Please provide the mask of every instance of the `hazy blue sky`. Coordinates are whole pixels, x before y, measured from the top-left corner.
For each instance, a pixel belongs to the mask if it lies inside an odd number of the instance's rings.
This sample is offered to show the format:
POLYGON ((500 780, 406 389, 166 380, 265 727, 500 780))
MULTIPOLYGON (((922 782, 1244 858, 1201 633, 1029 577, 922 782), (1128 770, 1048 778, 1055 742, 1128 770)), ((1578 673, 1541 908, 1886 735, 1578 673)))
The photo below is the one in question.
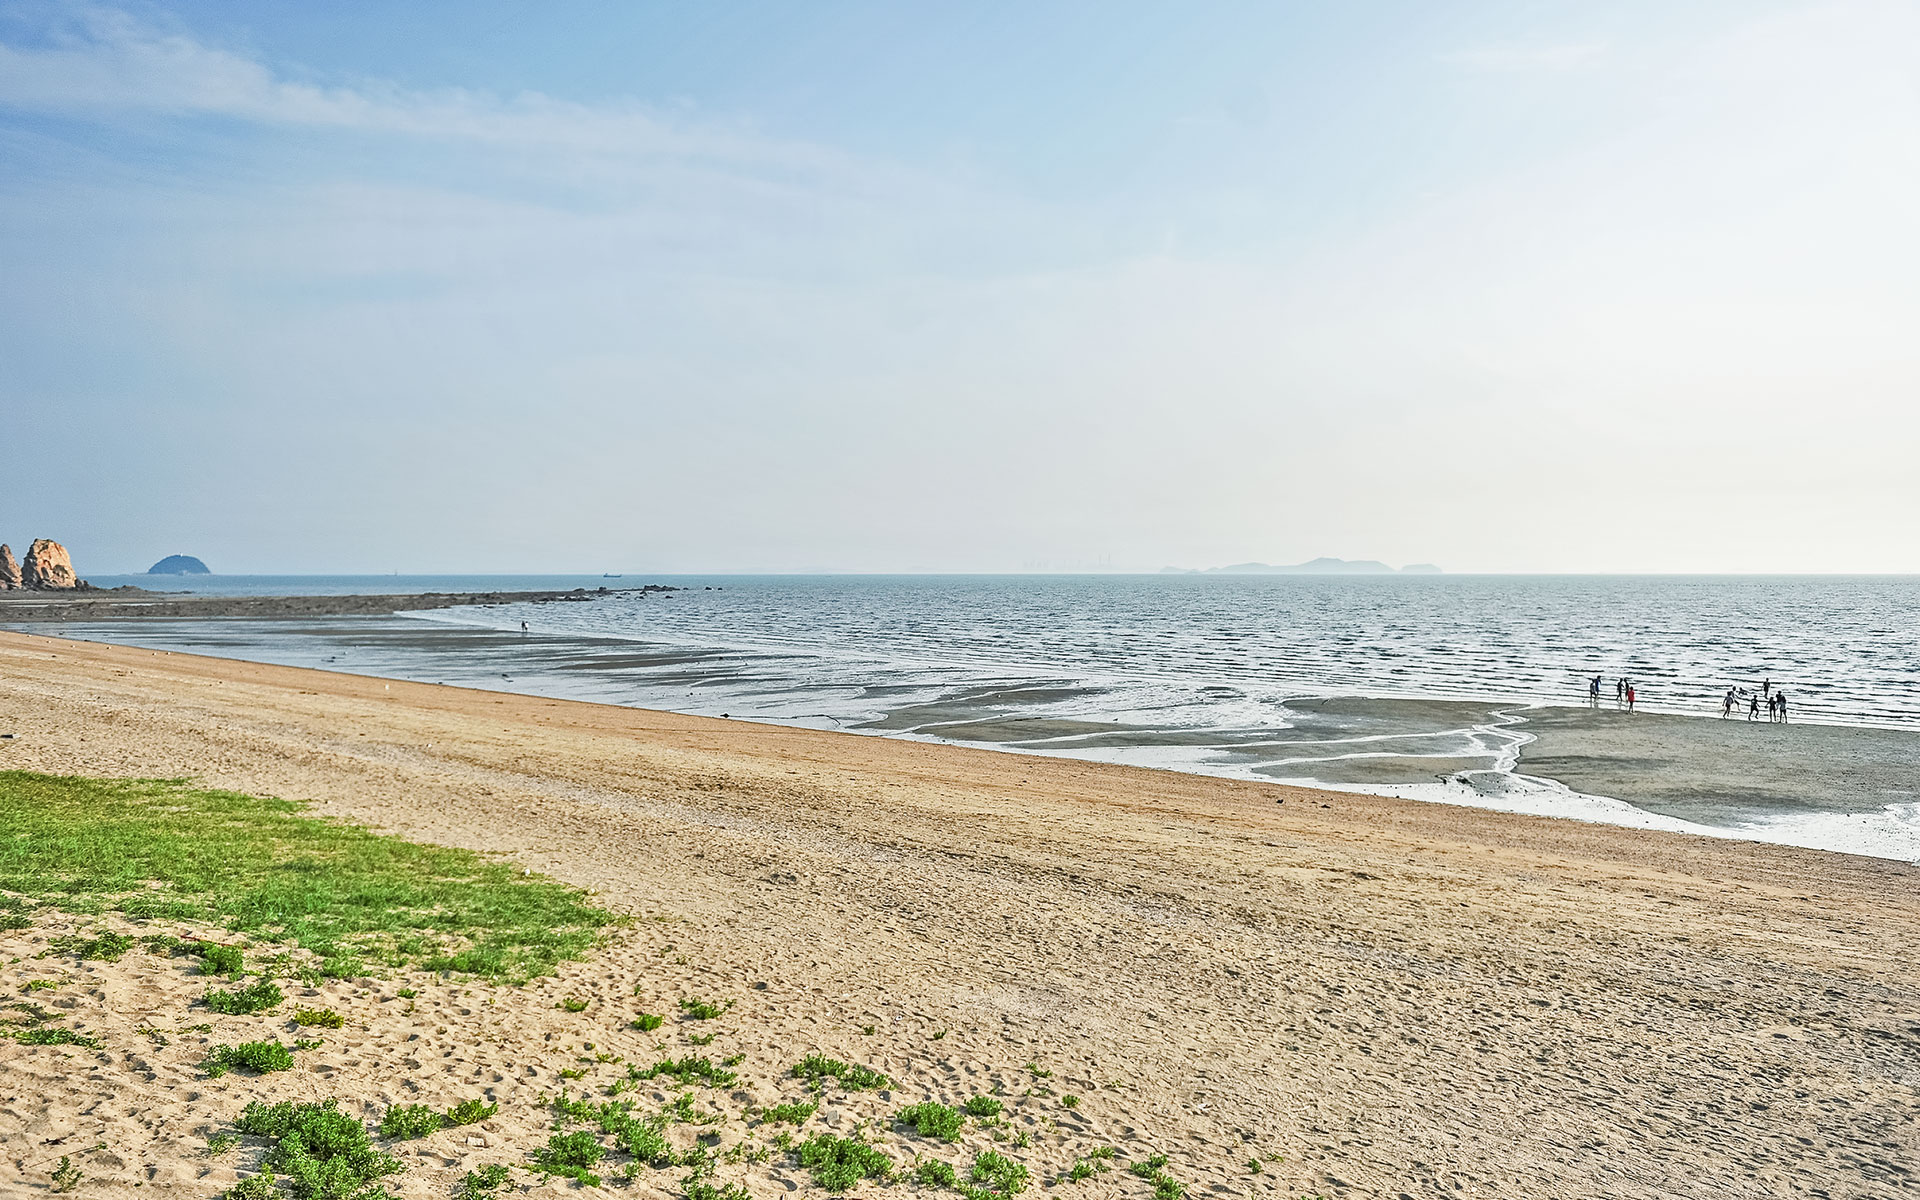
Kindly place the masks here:
POLYGON ((1479 570, 1920 570, 1920 6, 1913 3, 1006 3, 153 3, 123 7, 11 1, 0 8, 0 541, 59 536, 96 575, 188 551, 227 571, 975 569, 1289 561, 1327 554, 1479 570))

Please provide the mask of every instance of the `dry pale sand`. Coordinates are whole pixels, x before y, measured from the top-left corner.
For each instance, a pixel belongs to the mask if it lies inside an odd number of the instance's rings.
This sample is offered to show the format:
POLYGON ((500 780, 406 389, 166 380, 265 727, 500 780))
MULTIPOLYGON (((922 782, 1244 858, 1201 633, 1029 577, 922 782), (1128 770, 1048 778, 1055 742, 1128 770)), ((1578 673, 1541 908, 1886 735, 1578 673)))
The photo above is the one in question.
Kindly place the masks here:
MULTIPOLYGON (((69 981, 33 995, 106 1041, 105 1051, 0 1046, 0 1124, 14 1192, 42 1186, 52 1156, 103 1141, 91 1194, 212 1194, 258 1149, 203 1160, 199 1150, 248 1097, 342 1097, 374 1116, 394 1098, 445 1104, 483 1090, 504 1102, 490 1126, 426 1138, 398 1193, 443 1196, 466 1165, 523 1158, 548 1125, 536 1101, 576 1065, 604 1084, 616 1066, 578 1063, 583 1040, 632 1059, 687 1045, 690 1022, 647 1036, 622 1029, 630 1013, 692 995, 737 1001, 708 1054, 744 1053, 742 1094, 758 1103, 804 1094, 780 1073, 810 1049, 875 1065, 901 1082, 888 1096, 833 1101, 819 1120, 843 1128, 928 1096, 954 1101, 1000 1082, 1035 1141, 1023 1154, 1046 1176, 1097 1142, 1165 1152, 1194 1195, 1879 1196, 1920 1188, 1920 870, 1882 861, 950 747, 796 730, 0 634, 0 767, 96 775, 169 776, 312 801, 318 810, 423 840, 505 852, 641 918, 602 955, 524 990, 434 983, 407 1013, 392 979, 323 988, 350 1023, 291 1073, 205 1082, 193 1069, 209 1039, 232 1041, 241 1030, 188 1031, 202 979, 138 951, 115 965, 24 957, 0 978, 16 997, 28 976, 69 981), (567 993, 593 1000, 577 1017, 551 1007, 567 993), (168 1047, 150 1047, 137 1026, 172 1030, 168 1047), (1031 1097, 1030 1061, 1054 1072, 1031 1097), (1286 1156, 1256 1176, 1253 1155, 1286 1156)), ((724 1168, 762 1197, 810 1184, 778 1159, 724 1168)), ((1146 1184, 1117 1171, 1058 1194, 1144 1197, 1146 1184)), ((607 1194, 673 1194, 676 1175, 664 1171, 607 1194)), ((10 959, 50 932, 11 934, 10 959)), ((758 1135, 733 1121, 722 1141, 758 1135)))

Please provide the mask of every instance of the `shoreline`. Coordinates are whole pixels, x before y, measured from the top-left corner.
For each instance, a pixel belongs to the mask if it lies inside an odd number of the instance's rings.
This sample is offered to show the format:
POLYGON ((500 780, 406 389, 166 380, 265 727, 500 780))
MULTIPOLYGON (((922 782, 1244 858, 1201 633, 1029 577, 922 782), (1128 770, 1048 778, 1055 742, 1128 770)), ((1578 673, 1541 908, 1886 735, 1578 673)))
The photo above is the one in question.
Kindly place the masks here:
MULTIPOLYGON (((1210 777, 1277 781, 1353 793, 1778 843, 1920 863, 1920 733, 1867 726, 1801 722, 1750 729, 1747 722, 1570 704, 1349 695, 1288 698, 1241 728, 1204 729, 1120 719, 1095 680, 1004 679, 993 686, 950 689, 934 668, 905 695, 879 689, 870 703, 849 707, 837 683, 815 696, 775 684, 795 671, 779 664, 770 678, 751 653, 580 632, 537 631, 530 640, 512 629, 520 614, 469 620, 424 610, 475 600, 468 593, 411 596, 408 613, 387 613, 387 597, 347 596, 248 598, 244 604, 277 606, 275 619, 246 612, 221 620, 230 598, 177 620, 102 621, 59 632, 106 641, 404 679, 420 679, 530 694, 997 749, 1046 757, 1130 764, 1210 777), (1045 703, 1072 696, 1080 717, 1034 712, 1035 697, 1045 703)), ((576 601, 603 592, 540 593, 576 601)))
POLYGON ((303 618, 344 615, 384 615, 458 607, 495 607, 510 604, 543 604, 588 601, 616 595, 644 595, 682 590, 668 585, 649 584, 630 587, 507 592, 283 595, 229 595, 119 588, 78 591, 37 590, 0 592, 0 622, 77 623, 92 621, 124 621, 303 618))
MULTIPOLYGON (((1905 1051, 1920 998, 1920 869, 1882 860, 1094 763, 844 734, 4 633, 0 635, 0 768, 95 776, 192 777, 204 785, 312 801, 315 811, 422 841, 490 852, 589 890, 615 910, 663 920, 701 995, 769 995, 777 1047, 818 1046, 893 1070, 929 1045, 957 1080, 969 1063, 1042 1063, 1087 1081, 1084 1107, 1109 1130, 1147 1129, 1199 1193, 1354 1196, 1462 1188, 1531 1195, 1892 1194, 1900 1178, 1873 1164, 1920 1152, 1920 1109, 1905 1051), (1243 1169, 1250 1152, 1287 1156, 1257 1178, 1243 1169)), ((611 961, 568 972, 568 988, 615 969, 611 961)), ((896 1105, 944 1085, 916 1075, 896 1105)))

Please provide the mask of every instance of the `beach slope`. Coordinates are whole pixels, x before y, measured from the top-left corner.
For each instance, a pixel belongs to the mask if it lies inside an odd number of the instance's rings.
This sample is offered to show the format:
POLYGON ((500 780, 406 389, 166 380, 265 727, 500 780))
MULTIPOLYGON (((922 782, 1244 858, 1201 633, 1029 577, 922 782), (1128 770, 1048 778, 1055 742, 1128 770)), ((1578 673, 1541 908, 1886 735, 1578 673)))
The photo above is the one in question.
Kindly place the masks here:
MULTIPOLYGON (((755 1034, 746 1066, 818 1050, 874 1064, 899 1079, 898 1104, 1033 1062, 1081 1097, 1071 1116, 1118 1143, 1168 1153, 1196 1195, 1875 1196, 1911 1189, 1920 1145, 1920 870, 1892 862, 1153 771, 323 673, 0 632, 0 770, 168 778, 313 802, 314 810, 422 841, 502 853, 642 920, 668 923, 687 985, 738 998, 755 1034)), ((488 1052, 450 1010, 433 1046, 451 1073, 488 1052)), ((157 1105, 168 1082, 134 1077, 106 1106, 157 1105)), ((1150 1188, 1120 1173, 1087 1184, 1089 1195, 1145 1195, 1150 1188)), ((579 971, 633 974, 635 961, 584 963, 579 971)), ((405 1062, 372 1063, 372 1077, 405 1077, 405 1062)))

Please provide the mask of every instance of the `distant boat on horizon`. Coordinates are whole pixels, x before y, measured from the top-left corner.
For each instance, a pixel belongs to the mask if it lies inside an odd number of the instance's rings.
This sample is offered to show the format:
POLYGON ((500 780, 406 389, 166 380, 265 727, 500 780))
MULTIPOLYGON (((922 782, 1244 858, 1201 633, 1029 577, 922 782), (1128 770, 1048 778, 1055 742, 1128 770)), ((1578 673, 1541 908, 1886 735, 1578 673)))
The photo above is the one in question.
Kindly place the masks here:
POLYGON ((603 573, 602 578, 608 578, 615 579, 624 577, 618 573, 603 573))

